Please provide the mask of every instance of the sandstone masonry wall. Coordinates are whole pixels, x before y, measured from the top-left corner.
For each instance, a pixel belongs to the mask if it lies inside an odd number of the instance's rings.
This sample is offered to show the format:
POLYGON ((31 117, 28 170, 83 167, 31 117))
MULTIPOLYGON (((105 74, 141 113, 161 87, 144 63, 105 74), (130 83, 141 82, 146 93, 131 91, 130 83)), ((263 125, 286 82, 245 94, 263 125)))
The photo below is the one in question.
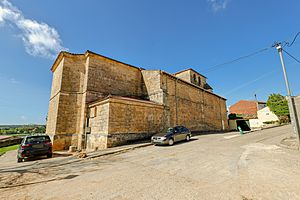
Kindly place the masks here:
POLYGON ((89 103, 95 101, 108 95, 129 96, 143 97, 148 96, 144 90, 144 86, 142 77, 140 69, 117 62, 100 56, 94 55, 89 55, 88 69, 87 82, 87 95, 86 102, 89 103))
POLYGON ((224 130, 228 128, 227 123, 226 100, 197 86, 192 85, 173 77, 166 73, 162 73, 161 80, 162 78, 162 87, 164 91, 164 105, 167 106, 168 114, 170 118, 170 126, 179 125, 183 125, 194 131, 220 130, 224 130))
POLYGON ((56 125, 58 113, 59 99, 59 93, 61 89, 62 75, 64 59, 60 62, 60 63, 56 69, 53 73, 52 84, 50 99, 49 103, 48 114, 47 120, 46 133, 50 134, 54 134, 56 131, 56 125))
POLYGON ((49 104, 49 108, 47 126, 46 133, 52 137, 53 143, 53 149, 65 149, 72 144, 72 140, 77 143, 77 138, 72 136, 78 133, 80 124, 81 109, 83 105, 82 105, 81 101, 83 94, 83 82, 85 75, 85 71, 84 56, 78 56, 68 55, 63 58, 57 68, 55 69, 53 77, 53 83, 51 95, 52 96, 49 104))
POLYGON ((159 131, 164 127, 162 119, 163 111, 163 106, 151 102, 119 97, 111 97, 107 99, 90 105, 90 121, 89 125, 91 128, 91 133, 87 135, 88 143, 88 149, 102 149, 119 145, 125 144, 129 141, 148 138, 159 131))
POLYGON ((87 113, 88 109, 86 105, 101 98, 103 98, 111 94, 122 96, 134 96, 140 98, 148 98, 140 69, 93 53, 88 52, 84 55, 77 55, 66 53, 61 54, 62 57, 57 65, 53 70, 53 76, 51 98, 49 105, 47 128, 47 133, 53 138, 54 142, 53 148, 56 149, 66 148, 71 145, 77 146, 81 147, 85 140, 83 136, 85 132, 87 113))
POLYGON ((164 126, 163 117, 163 106, 149 102, 134 100, 129 100, 111 99, 110 105, 109 126, 109 130, 108 147, 117 146, 117 145, 126 144, 128 141, 152 137, 150 136, 162 130, 164 126))
POLYGON ((175 75, 177 77, 185 81, 190 82, 191 82, 191 75, 190 70, 185 70, 187 71, 184 71, 175 75))
POLYGON ((159 104, 163 104, 164 102, 163 94, 163 90, 161 87, 161 71, 159 70, 143 70, 142 73, 144 83, 146 90, 147 95, 149 100, 153 102, 155 102, 159 104))
MULTIPOLYGON (((296 111, 296 116, 298 120, 299 124, 300 122, 300 96, 298 96, 294 98, 294 103, 296 111)), ((299 128, 300 130, 300 127, 299 128)))
POLYGON ((89 126, 91 130, 90 134, 87 134, 87 149, 95 150, 99 149, 103 149, 107 148, 107 140, 109 124, 109 107, 110 105, 108 101, 109 100, 105 101, 90 107, 89 114, 90 118, 89 119, 89 126))

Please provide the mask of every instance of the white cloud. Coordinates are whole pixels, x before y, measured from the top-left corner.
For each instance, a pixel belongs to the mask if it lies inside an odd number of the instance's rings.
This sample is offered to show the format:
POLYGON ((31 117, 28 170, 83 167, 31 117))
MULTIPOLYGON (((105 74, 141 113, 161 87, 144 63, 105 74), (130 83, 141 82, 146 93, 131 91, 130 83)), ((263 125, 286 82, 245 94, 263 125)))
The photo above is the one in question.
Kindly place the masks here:
POLYGON ((222 11, 220 10, 224 10, 226 9, 228 4, 230 0, 207 0, 207 1, 210 5, 211 9, 215 12, 222 11))
POLYGON ((10 81, 10 83, 15 84, 21 83, 14 78, 11 78, 10 81))
POLYGON ((23 13, 14 6, 7 0, 0 0, 0 24, 5 24, 12 25, 18 28, 20 32, 20 36, 23 41, 25 46, 26 52, 33 56, 37 56, 49 58, 55 58, 59 52, 63 50, 68 50, 62 46, 62 42, 58 33, 56 29, 44 23, 37 22, 36 20, 28 19, 24 17, 23 13))

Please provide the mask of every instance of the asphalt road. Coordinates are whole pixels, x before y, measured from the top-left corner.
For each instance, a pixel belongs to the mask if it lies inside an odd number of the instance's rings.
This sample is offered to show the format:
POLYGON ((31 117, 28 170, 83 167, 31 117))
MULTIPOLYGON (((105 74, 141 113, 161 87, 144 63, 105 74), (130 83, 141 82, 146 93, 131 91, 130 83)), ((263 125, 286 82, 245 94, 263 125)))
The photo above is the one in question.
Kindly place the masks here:
POLYGON ((72 157, 48 159, 19 164, 15 163, 14 151, 0 159, 0 199, 114 199, 118 200, 145 199, 155 199, 159 200, 166 199, 174 200, 179 199, 211 199, 274 200, 300 199, 300 152, 283 148, 278 145, 281 140, 289 135, 291 129, 290 125, 251 133, 241 136, 236 133, 215 134, 196 136, 189 142, 179 143, 173 146, 150 146, 118 154, 109 155, 92 159, 77 160, 72 157))

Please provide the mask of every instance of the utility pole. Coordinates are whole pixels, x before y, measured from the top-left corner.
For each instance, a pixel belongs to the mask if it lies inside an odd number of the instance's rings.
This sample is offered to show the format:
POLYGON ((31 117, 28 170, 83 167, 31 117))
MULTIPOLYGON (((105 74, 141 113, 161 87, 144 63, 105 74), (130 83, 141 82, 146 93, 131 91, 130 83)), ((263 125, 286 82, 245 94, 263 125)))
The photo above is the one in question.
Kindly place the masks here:
MULTIPOLYGON (((257 96, 258 95, 254 94, 256 102, 256 106, 258 112, 259 109, 258 100, 257 101, 257 96)), ((257 114, 257 112, 255 113, 257 114)))
POLYGON ((280 43, 275 44, 275 45, 278 51, 280 58, 284 75, 287 92, 288 103, 290 116, 294 134, 298 136, 298 141, 300 145, 300 138, 299 127, 299 123, 296 117, 295 111, 294 102, 292 99, 291 95, 291 91, 289 85, 288 78, 286 72, 283 56, 282 51, 282 47, 280 43))

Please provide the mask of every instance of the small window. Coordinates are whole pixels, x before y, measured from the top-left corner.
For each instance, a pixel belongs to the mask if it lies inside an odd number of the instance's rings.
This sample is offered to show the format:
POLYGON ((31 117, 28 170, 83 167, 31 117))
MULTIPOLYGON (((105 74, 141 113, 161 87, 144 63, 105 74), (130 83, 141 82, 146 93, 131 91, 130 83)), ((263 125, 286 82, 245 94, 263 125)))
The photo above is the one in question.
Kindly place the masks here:
POLYGON ((200 87, 201 84, 201 80, 200 75, 198 78, 198 83, 200 87))
POLYGON ((90 108, 89 113, 89 117, 92 118, 96 117, 96 111, 97 113, 96 108, 97 107, 92 107, 94 108, 90 108))
POLYGON ((193 74, 193 78, 194 82, 198 81, 196 80, 196 76, 197 75, 193 74))
POLYGON ((98 116, 97 115, 97 107, 95 107, 94 112, 94 117, 98 116))

